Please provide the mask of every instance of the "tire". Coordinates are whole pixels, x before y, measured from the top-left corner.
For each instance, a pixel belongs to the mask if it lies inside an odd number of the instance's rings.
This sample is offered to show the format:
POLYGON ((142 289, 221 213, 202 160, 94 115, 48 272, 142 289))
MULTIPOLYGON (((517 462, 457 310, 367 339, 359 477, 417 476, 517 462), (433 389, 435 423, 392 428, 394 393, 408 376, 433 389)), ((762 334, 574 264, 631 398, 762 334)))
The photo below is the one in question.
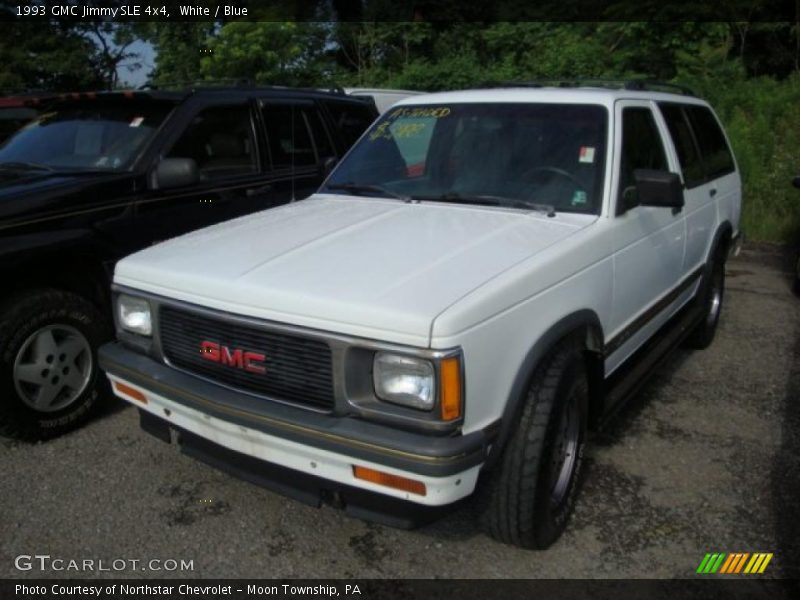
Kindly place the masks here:
POLYGON ((479 504, 483 526, 491 536, 501 542, 532 549, 545 549, 558 539, 565 529, 578 491, 587 428, 588 394, 587 372, 582 347, 577 339, 567 339, 559 344, 539 365, 530 384, 517 428, 480 494, 479 504), (559 451, 565 438, 568 442, 564 455, 559 451), (569 424, 564 428, 566 415, 569 424))
POLYGON ((109 397, 104 377, 99 373, 96 352, 100 344, 110 338, 110 327, 97 308, 91 303, 76 294, 54 290, 38 290, 23 293, 12 298, 0 308, 0 433, 20 439, 41 440, 54 437, 81 425, 94 413, 101 399, 109 397))
POLYGON ((703 319, 686 339, 684 346, 695 349, 706 349, 714 339, 723 305, 725 278, 725 268, 724 251, 720 249, 715 252, 710 277, 703 283, 701 297, 703 319))

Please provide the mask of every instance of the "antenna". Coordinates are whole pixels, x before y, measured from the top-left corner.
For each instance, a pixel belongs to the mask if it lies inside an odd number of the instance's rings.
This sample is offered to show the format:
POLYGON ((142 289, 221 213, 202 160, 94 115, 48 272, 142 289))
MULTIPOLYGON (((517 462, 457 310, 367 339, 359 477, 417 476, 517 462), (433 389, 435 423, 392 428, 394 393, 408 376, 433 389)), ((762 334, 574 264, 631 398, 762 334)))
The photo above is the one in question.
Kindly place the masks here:
POLYGON ((295 143, 295 104, 291 102, 290 106, 291 134, 291 202, 296 202, 295 193, 295 153, 296 148, 295 143))

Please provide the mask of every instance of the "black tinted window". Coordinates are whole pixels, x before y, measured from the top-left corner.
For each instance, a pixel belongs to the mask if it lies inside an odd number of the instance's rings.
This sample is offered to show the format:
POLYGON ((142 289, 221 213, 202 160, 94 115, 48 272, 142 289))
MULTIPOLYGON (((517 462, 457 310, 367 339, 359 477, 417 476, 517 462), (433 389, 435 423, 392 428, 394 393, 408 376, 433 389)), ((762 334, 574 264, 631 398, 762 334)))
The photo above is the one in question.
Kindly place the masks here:
POLYGON ((675 146, 686 186, 691 187, 703 181, 705 177, 703 165, 697 148, 694 141, 691 130, 681 107, 677 105, 667 104, 660 104, 660 109, 665 119, 673 142, 675 146))
POLYGON ((274 168, 285 168, 316 165, 326 157, 336 156, 316 108, 310 105, 276 104, 267 104, 262 110, 269 140, 272 164, 274 168))
POLYGON ((341 133, 345 142, 348 147, 357 141, 363 132, 367 129, 374 119, 374 114, 368 107, 350 102, 343 102, 331 101, 326 104, 334 122, 341 133))
POLYGON ((203 110, 197 115, 168 153, 167 157, 192 158, 198 163, 201 179, 213 179, 250 173, 257 171, 257 164, 250 112, 247 106, 219 106, 203 110))
POLYGON ((110 100, 102 102, 97 100, 59 106, 45 111, 21 129, 0 148, 0 163, 15 162, 37 163, 59 169, 124 169, 130 165, 144 146, 150 141, 172 107, 169 103, 138 102, 122 99, 116 101, 110 100))
POLYGON ((734 168, 734 162, 721 128, 708 107, 698 106, 685 107, 695 134, 704 161, 706 176, 711 177, 717 177, 732 172, 734 168))
POLYGON ((619 193, 621 198, 635 199, 635 191, 634 170, 639 169, 669 170, 664 149, 652 112, 646 108, 625 108, 622 113, 623 121, 622 144, 619 193))

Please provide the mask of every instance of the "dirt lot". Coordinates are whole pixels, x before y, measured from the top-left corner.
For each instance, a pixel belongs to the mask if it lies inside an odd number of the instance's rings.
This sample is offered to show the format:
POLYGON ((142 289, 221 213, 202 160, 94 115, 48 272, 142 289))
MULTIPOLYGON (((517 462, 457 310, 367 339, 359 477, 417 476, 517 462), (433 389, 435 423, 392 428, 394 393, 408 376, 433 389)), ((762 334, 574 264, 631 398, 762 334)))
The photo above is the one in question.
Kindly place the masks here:
POLYGON ((34 446, 0 438, 0 577, 84 576, 307 577, 615 577, 624 578, 691 577, 706 552, 774 552, 766 576, 800 577, 800 300, 791 294, 788 259, 773 249, 748 247, 728 268, 728 291, 718 335, 709 351, 676 353, 607 431, 594 436, 583 491, 566 535, 547 552, 529 552, 498 544, 478 531, 468 506, 434 524, 415 531, 400 531, 355 520, 332 508, 314 509, 232 478, 196 462, 140 431, 134 409, 118 407, 77 433, 34 446), (45 554, 65 559, 193 560, 194 571, 176 572, 129 570, 118 573, 17 571, 13 560, 19 555, 45 554))

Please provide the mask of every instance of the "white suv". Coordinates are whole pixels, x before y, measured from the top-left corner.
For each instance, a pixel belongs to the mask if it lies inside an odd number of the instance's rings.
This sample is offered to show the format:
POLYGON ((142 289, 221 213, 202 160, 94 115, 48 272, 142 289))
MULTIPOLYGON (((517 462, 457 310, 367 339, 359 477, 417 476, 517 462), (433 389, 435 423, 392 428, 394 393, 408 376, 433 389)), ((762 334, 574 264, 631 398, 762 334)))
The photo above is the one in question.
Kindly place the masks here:
POLYGON ((406 527, 481 489, 483 521, 498 540, 527 547, 545 548, 562 533, 575 498, 587 428, 595 427, 633 393, 654 364, 682 340, 701 348, 712 342, 723 299, 724 262, 738 239, 741 193, 740 175, 725 135, 708 104, 688 94, 656 92, 637 84, 616 89, 574 87, 485 89, 416 96, 401 102, 376 121, 311 198, 198 231, 134 254, 117 264, 114 283, 118 342, 103 347, 100 360, 118 395, 140 409, 142 428, 202 459, 313 504, 333 496, 355 515, 406 527))

